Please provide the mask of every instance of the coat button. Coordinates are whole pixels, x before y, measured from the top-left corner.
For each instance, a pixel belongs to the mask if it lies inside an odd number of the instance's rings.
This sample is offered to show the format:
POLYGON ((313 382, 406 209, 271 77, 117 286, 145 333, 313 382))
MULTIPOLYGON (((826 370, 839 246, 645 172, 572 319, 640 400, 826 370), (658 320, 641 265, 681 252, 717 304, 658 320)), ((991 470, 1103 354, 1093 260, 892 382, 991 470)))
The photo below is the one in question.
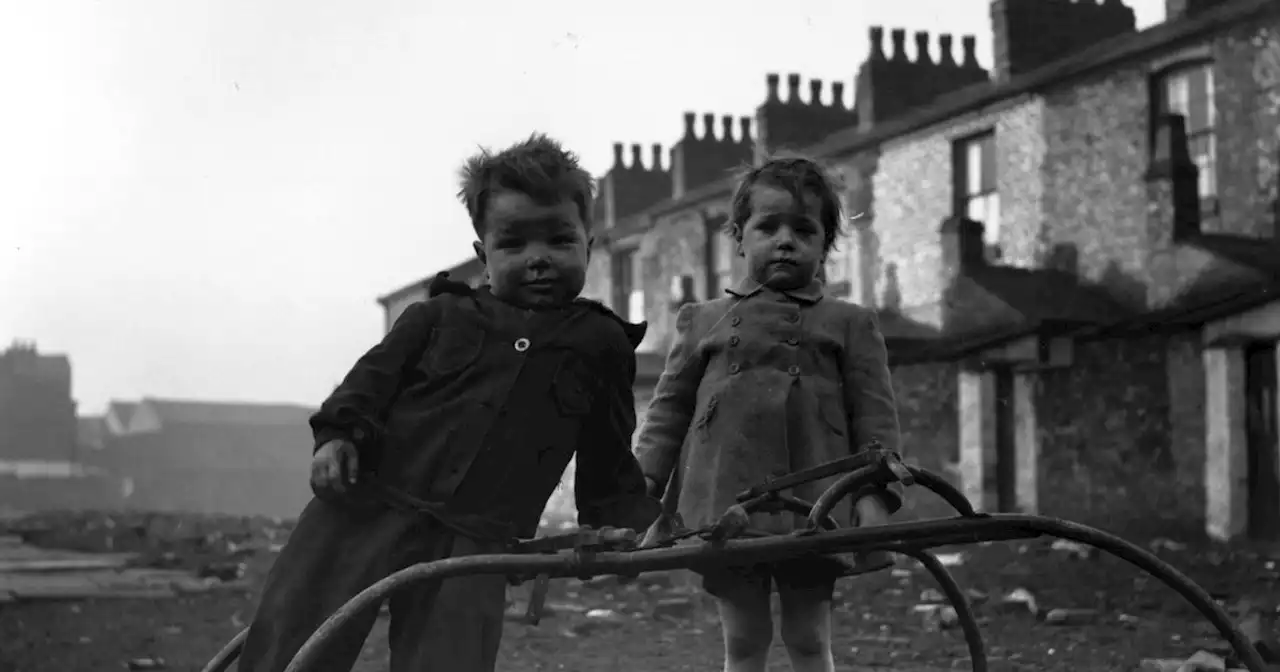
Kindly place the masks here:
POLYGON ((793 365, 788 368, 788 373, 793 376, 800 376, 800 367, 796 365, 793 365))
POLYGON ((787 316, 787 321, 794 323, 799 321, 799 317, 798 313, 792 313, 787 316))
POLYGON ((729 370, 731 374, 735 374, 739 373, 740 369, 740 365, 736 363, 730 364, 729 370))
POLYGON ((530 346, 530 342, 529 339, 523 337, 518 339, 514 343, 514 349, 518 352, 523 352, 527 351, 530 346))
POLYGON ((786 344, 793 346, 797 346, 799 342, 798 338, 794 337, 786 339, 786 344))
POLYGON ((736 326, 740 325, 742 319, 738 316, 734 316, 731 320, 731 325, 736 326))
POLYGON ((729 338, 729 346, 736 346, 739 344, 740 340, 739 336, 734 335, 729 338))

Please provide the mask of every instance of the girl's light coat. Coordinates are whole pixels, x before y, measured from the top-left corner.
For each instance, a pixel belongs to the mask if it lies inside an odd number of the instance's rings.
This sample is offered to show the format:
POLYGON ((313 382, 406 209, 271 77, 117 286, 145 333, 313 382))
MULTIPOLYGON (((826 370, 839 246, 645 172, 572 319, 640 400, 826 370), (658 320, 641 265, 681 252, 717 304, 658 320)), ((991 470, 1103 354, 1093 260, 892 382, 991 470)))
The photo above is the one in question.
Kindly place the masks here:
MULTIPOLYGON (((687 527, 696 528, 715 522, 741 491, 775 477, 846 456, 877 440, 886 449, 899 450, 899 425, 883 336, 872 311, 822 295, 822 285, 817 282, 801 291, 781 292, 749 284, 730 291, 726 298, 681 307, 677 319, 677 334, 638 438, 637 451, 644 474, 665 485, 678 465, 678 511, 687 527)), ((794 529, 801 519, 790 515, 760 514, 753 517, 752 527, 780 534, 794 529)), ((791 494, 812 502, 837 479, 833 478, 800 486, 791 494)), ((850 525, 852 504, 844 501, 832 515, 842 525, 850 525)), ((891 513, 901 507, 901 492, 890 489, 883 494, 891 513)))

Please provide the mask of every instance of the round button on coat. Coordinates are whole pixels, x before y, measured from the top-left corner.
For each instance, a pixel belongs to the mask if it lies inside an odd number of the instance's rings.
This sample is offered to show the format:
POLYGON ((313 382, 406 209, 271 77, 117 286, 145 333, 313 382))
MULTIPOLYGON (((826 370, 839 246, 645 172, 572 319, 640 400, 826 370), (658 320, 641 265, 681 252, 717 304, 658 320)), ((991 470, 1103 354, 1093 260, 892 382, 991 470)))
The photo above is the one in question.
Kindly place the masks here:
POLYGON ((731 374, 737 374, 740 370, 739 364, 735 363, 730 365, 729 370, 731 374))
POLYGON ((524 352, 528 350, 530 346, 530 340, 522 337, 517 339, 514 343, 514 349, 518 352, 524 352))
POLYGON ((799 321, 799 317, 798 313, 792 313, 787 316, 787 320, 794 323, 799 321))
POLYGON ((800 369, 797 365, 793 365, 788 368, 788 373, 793 376, 797 376, 800 375, 800 369))
POLYGON ((729 342, 730 346, 736 346, 740 343, 740 338, 736 335, 730 336, 729 342))

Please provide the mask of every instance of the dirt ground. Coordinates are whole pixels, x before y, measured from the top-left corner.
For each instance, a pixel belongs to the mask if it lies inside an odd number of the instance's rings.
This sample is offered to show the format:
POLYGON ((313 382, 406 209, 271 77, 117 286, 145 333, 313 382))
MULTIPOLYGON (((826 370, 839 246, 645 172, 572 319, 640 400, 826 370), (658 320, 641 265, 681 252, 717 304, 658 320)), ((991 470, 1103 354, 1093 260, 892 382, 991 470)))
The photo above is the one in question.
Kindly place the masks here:
MULTIPOLYGON (((196 569, 244 561, 243 588, 160 599, 0 602, 0 672, 87 671, 135 669, 198 670, 251 616, 256 588, 289 530, 286 522, 257 520, 65 513, 40 516, 12 523, 7 530, 47 547, 141 553, 139 563, 196 569)), ((993 670, 1134 670, 1142 659, 1186 657, 1201 649, 1228 651, 1208 625, 1171 590, 1111 557, 1084 557, 1073 549, 1052 549, 1049 539, 938 550, 959 553, 951 571, 975 599, 993 670), (1024 602, 1004 599, 1019 588, 1035 598, 1035 614, 1024 602), (1049 613, 1056 609, 1079 609, 1062 623, 1049 613)), ((674 575, 649 575, 624 587, 609 579, 554 581, 551 613, 538 627, 509 621, 499 669, 508 672, 609 670, 616 672, 720 669, 721 643, 713 608, 674 575)), ((900 670, 970 669, 963 637, 929 603, 939 601, 929 574, 905 560, 896 570, 842 582, 835 606, 835 653, 839 669, 900 670)), ((1164 540, 1137 539, 1198 581, 1236 613, 1270 630, 1280 598, 1280 574, 1273 549, 1254 546, 1181 545, 1164 540)), ((386 669, 386 621, 382 619, 366 647, 358 672, 386 669)), ((776 640, 770 670, 789 670, 782 644, 776 640)), ((519 611, 528 586, 512 588, 513 611, 519 611)))

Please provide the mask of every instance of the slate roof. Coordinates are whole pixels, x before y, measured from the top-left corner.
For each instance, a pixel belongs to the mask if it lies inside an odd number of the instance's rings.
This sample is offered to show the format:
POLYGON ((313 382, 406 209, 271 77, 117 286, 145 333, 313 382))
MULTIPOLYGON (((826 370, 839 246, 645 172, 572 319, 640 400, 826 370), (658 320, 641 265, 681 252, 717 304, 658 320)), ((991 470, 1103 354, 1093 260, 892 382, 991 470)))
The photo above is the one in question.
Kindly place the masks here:
POLYGON ((141 401, 155 410, 163 426, 196 424, 201 425, 264 426, 277 426, 306 425, 308 418, 316 409, 294 404, 264 404, 225 402, 217 402, 145 398, 141 401))

